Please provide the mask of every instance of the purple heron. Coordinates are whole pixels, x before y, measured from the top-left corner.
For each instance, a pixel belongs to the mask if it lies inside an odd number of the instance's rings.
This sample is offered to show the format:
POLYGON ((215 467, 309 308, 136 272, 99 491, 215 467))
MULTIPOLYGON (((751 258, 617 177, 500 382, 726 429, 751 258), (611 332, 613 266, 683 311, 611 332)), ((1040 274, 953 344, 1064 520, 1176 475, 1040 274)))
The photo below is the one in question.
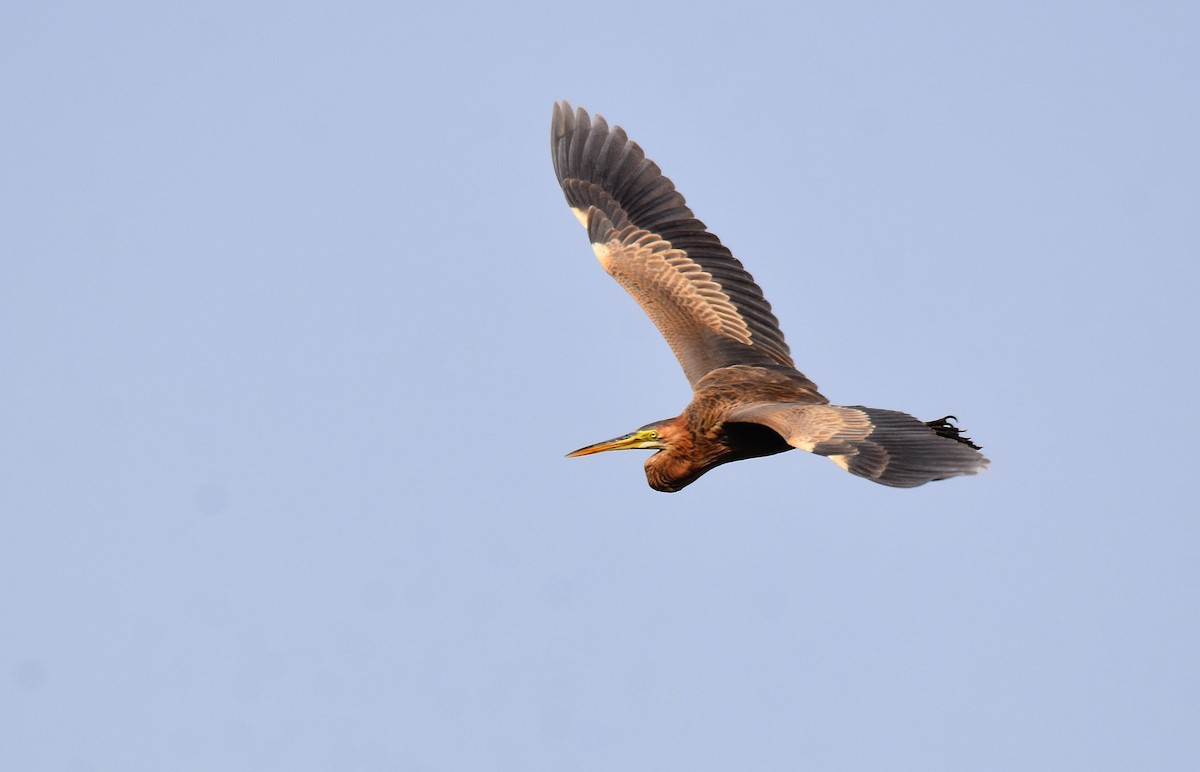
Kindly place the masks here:
POLYGON ((632 295, 658 328, 677 357, 695 395, 681 415, 649 424, 628 434, 576 450, 569 457, 621 449, 657 450, 644 464, 649 485, 658 491, 677 492, 711 469, 727 462, 769 455, 796 448, 824 456, 851 473, 890 487, 915 487, 934 480, 977 473, 990 463, 949 417, 925 422, 903 412, 868 407, 831 405, 811 380, 796 369, 778 322, 758 285, 731 252, 696 218, 670 180, 621 129, 564 102, 554 105, 551 135, 553 166, 570 208, 588 232, 592 247, 603 268, 632 295))

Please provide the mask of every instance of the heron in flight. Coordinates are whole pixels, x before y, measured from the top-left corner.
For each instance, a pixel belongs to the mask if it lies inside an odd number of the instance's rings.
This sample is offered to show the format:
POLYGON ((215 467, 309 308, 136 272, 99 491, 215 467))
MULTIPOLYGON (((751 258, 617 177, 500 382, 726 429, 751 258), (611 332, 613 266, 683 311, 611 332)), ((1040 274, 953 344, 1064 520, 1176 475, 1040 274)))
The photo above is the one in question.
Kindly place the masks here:
POLYGON ((869 407, 831 405, 811 380, 797 370, 769 302, 744 266, 695 216, 673 184, 623 130, 564 101, 554 106, 551 133, 553 167, 571 210, 586 229, 595 254, 603 268, 629 292, 656 325, 678 359, 693 390, 693 399, 680 415, 646 425, 630 433, 574 451, 572 457, 619 449, 656 450, 644 464, 649 486, 659 491, 675 493, 720 464, 798 449, 826 457, 848 472, 887 486, 908 487, 981 471, 990 462, 948 417, 925 422, 903 412, 869 407))

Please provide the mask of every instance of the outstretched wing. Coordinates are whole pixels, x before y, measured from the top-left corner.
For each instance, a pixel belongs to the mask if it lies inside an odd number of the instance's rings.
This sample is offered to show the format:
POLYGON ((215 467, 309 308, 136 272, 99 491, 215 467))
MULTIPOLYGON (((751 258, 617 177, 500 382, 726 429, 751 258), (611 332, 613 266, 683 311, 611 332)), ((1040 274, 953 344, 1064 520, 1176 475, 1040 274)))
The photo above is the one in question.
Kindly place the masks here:
POLYGON ((760 402, 736 407, 727 417, 727 422, 754 423, 769 427, 782 436, 793 447, 827 457, 851 473, 891 487, 915 487, 930 481, 978 473, 990 464, 974 444, 946 419, 925 422, 902 412, 857 406, 809 405, 760 402))
POLYGON ((777 320, 755 281, 728 249, 697 220, 674 185, 619 126, 611 128, 600 115, 592 119, 582 107, 574 112, 566 101, 554 106, 551 143, 555 171, 570 206, 585 227, 601 265, 636 299, 673 349, 693 387, 711 370, 734 364, 760 364, 794 366, 777 320))

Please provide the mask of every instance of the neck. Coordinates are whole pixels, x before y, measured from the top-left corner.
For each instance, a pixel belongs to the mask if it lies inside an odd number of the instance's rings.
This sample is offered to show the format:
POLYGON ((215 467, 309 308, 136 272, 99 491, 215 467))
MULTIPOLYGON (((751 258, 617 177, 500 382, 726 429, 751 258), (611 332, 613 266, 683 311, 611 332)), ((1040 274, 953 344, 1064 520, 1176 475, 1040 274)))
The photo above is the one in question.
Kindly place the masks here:
POLYGON ((661 492, 675 492, 680 490, 701 474, 703 470, 697 470, 689 459, 681 458, 670 450, 663 450, 651 456, 645 463, 645 470, 649 486, 661 492))
POLYGON ((644 465, 649 485, 656 490, 664 492, 676 492, 685 487, 718 462, 691 431, 688 426, 684 415, 660 423, 658 430, 666 445, 664 449, 650 456, 644 465))

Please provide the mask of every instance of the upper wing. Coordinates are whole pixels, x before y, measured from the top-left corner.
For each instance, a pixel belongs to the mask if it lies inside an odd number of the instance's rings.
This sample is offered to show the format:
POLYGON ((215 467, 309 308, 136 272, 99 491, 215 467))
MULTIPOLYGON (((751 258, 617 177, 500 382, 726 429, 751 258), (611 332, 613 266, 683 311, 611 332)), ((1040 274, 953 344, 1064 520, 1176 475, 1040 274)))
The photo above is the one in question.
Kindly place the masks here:
POLYGON ((592 118, 581 108, 574 112, 566 101, 554 106, 551 143, 555 172, 573 211, 588 230, 593 247, 604 268, 628 290, 654 322, 675 353, 693 387, 708 371, 734 364, 771 364, 795 367, 777 321, 757 284, 736 258, 695 217, 672 183, 619 126, 610 129, 603 117, 592 118))

